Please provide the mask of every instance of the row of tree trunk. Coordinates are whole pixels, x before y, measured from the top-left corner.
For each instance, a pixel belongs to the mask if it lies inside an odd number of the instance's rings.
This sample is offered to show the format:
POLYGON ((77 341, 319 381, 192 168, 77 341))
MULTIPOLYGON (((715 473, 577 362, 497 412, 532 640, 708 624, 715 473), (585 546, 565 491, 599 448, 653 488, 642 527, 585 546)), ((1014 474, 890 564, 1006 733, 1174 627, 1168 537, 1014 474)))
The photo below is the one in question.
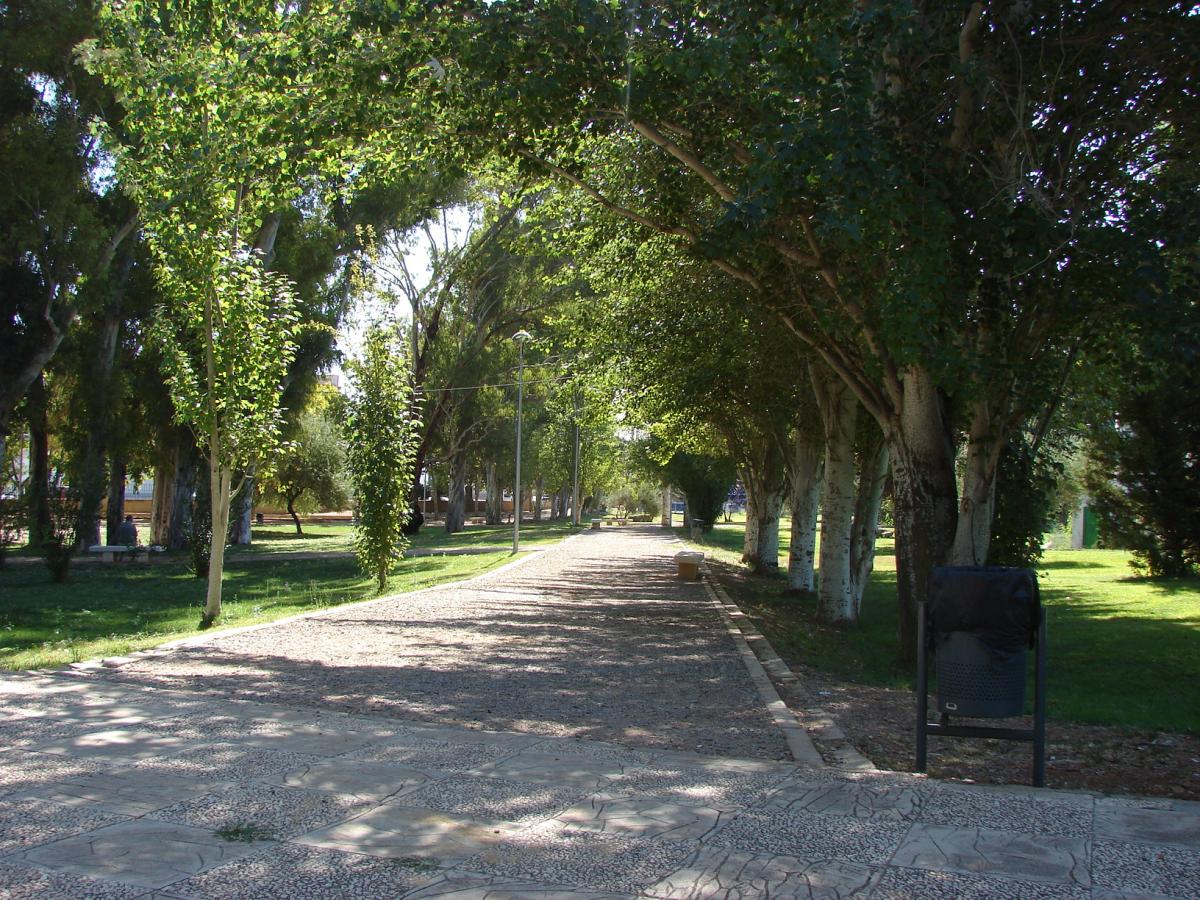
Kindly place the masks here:
POLYGON ((752 439, 739 468, 747 497, 743 559, 755 571, 768 574, 779 571, 779 527, 785 500, 789 503, 791 527, 787 577, 789 591, 816 594, 820 616, 833 624, 851 622, 859 618, 865 587, 872 573, 879 516, 891 461, 883 433, 871 418, 861 414, 859 400, 841 380, 816 364, 809 372, 815 403, 808 418, 785 432, 769 429, 752 439), (819 560, 817 554, 818 510, 820 514, 819 560))

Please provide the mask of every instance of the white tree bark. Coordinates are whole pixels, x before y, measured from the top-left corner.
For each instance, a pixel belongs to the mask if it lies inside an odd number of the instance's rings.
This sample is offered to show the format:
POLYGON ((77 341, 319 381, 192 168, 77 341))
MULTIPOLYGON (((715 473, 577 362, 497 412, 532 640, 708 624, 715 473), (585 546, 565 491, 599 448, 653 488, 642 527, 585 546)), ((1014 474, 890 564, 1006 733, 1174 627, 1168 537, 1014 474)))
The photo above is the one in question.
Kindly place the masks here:
POLYGON ((786 467, 781 444, 774 434, 764 434, 752 441, 743 468, 743 481, 747 496, 747 517, 743 558, 755 572, 772 573, 779 570, 778 538, 780 517, 786 481, 786 467))
POLYGON ((856 612, 851 584, 851 539, 855 498, 855 463, 854 444, 858 406, 857 398, 844 383, 814 365, 810 371, 821 414, 825 440, 825 463, 818 592, 818 606, 821 617, 827 622, 846 623, 854 621, 856 612))
POLYGON ((768 573, 776 572, 779 568, 779 527, 785 492, 783 483, 779 482, 765 488, 757 503, 757 524, 758 550, 756 555, 751 561, 752 566, 757 572, 768 573))
POLYGON ((950 553, 950 565, 979 566, 986 564, 989 548, 991 527, 994 510, 995 478, 1002 446, 993 426, 992 410, 986 400, 978 400, 973 407, 954 541, 950 553))
POLYGON ((670 528, 672 524, 672 515, 671 511, 672 507, 672 486, 669 484, 663 486, 662 493, 662 508, 660 512, 660 527, 670 528))
POLYGON ((802 427, 795 430, 788 465, 790 492, 791 534, 788 569, 788 589, 812 593, 815 588, 816 523, 823 477, 824 440, 821 431, 810 427, 802 427))
POLYGON ((852 533, 851 556, 851 589, 855 619, 861 610, 864 592, 873 568, 879 514, 889 467, 890 455, 883 437, 872 424, 873 435, 859 456, 858 484, 852 533))
POLYGON ((749 470, 744 470, 741 478, 746 494, 746 521, 744 533, 742 560, 748 563, 757 558, 759 553, 759 515, 757 505, 757 491, 750 474, 749 470))

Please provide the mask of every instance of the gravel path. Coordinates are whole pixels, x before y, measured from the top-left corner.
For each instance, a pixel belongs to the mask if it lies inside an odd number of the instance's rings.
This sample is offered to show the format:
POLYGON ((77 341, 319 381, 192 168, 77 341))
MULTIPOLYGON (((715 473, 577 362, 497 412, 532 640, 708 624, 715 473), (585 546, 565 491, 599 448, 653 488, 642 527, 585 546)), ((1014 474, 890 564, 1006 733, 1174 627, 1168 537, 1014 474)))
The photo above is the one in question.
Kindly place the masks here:
POLYGON ((784 738, 771 721, 717 613, 699 584, 676 582, 671 557, 679 545, 653 526, 586 532, 509 570, 488 574, 468 584, 422 592, 229 636, 123 666, 107 677, 218 695, 487 729, 604 740, 632 746, 773 759, 789 759, 784 738))

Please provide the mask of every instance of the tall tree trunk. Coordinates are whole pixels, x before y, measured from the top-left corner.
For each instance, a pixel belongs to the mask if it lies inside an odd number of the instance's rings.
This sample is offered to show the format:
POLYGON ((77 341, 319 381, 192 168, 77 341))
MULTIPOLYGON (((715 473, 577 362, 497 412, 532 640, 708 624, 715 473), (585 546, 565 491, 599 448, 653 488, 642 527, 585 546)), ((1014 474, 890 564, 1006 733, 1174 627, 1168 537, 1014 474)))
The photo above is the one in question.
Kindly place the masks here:
POLYGON ((851 545, 850 562, 851 591, 856 618, 861 609, 864 592, 873 568, 878 521, 889 465, 889 452, 882 434, 874 422, 870 421, 871 434, 859 453, 858 480, 851 545))
POLYGON ((127 469, 123 456, 115 453, 110 460, 106 516, 106 536, 105 543, 111 545, 118 543, 118 533, 124 518, 125 500, 125 486, 127 469))
POLYGON ((768 433, 755 436, 749 444, 743 467, 743 479, 747 497, 747 518, 743 557, 753 571, 768 574, 777 572, 779 567, 778 539, 780 518, 786 485, 786 466, 781 443, 777 435, 768 433))
POLYGON ((993 407, 986 399, 979 399, 973 406, 967 447, 962 491, 960 495, 954 541, 949 558, 950 565, 981 566, 987 563, 994 506, 996 473, 1003 448, 1003 440, 996 423, 997 416, 993 407))
POLYGON ((192 511, 199 465, 201 461, 191 433, 185 429, 180 429, 175 460, 175 469, 172 481, 173 495, 170 506, 170 515, 167 546, 174 550, 186 550, 189 546, 189 538, 192 526, 192 511))
POLYGON ((177 446, 171 448, 171 459, 166 463, 159 462, 154 471, 154 488, 151 505, 150 539, 149 543, 161 546, 169 545, 170 538, 170 526, 174 496, 175 459, 179 451, 177 446))
POLYGON ((742 471, 741 478, 746 495, 745 524, 743 543, 742 561, 752 565, 752 561, 758 558, 760 545, 759 534, 760 519, 758 509, 758 493, 748 468, 742 471))
POLYGON ((459 451, 452 456, 449 462, 450 476, 448 502, 445 520, 445 531, 449 534, 453 534, 463 530, 465 526, 465 513, 467 470, 467 460, 465 451, 459 451))
POLYGON ((901 660, 910 664, 916 661, 916 603, 925 601, 933 567, 945 564, 954 539, 957 508, 954 454, 942 407, 942 401, 933 377, 926 369, 910 368, 903 375, 904 401, 900 412, 885 430, 890 450, 895 502, 898 589, 900 610, 899 625, 899 647, 901 660))
POLYGON ((542 521, 542 500, 544 493, 544 481, 543 477, 539 475, 536 479, 533 488, 533 493, 531 498, 533 508, 532 513, 533 521, 536 523, 542 521))
POLYGON ((813 593, 815 585, 816 524, 823 474, 824 443, 820 430, 802 426, 795 431, 789 464, 791 531, 788 571, 788 590, 813 593))
POLYGON ((228 532, 232 481, 232 468, 220 464, 220 434, 215 423, 209 443, 210 460, 209 465, 212 512, 212 534, 205 606, 200 623, 201 628, 209 628, 220 615, 222 604, 223 561, 228 532))
POLYGON ((79 479, 76 487, 79 504, 76 517, 76 544, 80 547, 100 543, 100 504, 106 492, 105 463, 109 453, 113 419, 120 414, 113 390, 115 366, 123 317, 121 311, 126 281, 134 260, 130 254, 123 259, 110 293, 94 344, 94 356, 87 381, 85 421, 87 430, 79 479))
POLYGON ((96 339, 95 354, 88 380, 86 407, 86 436, 76 489, 79 503, 76 513, 75 534, 76 546, 83 547, 100 543, 100 506, 107 489, 105 464, 108 453, 113 412, 112 385, 118 339, 122 322, 118 304, 111 303, 105 313, 96 339))
POLYGON ((668 528, 672 526, 672 487, 669 483, 662 487, 662 508, 660 512, 660 526, 668 528))
POLYGON ((244 470, 242 486, 235 496, 231 509, 230 543, 239 546, 249 546, 252 542, 252 534, 256 468, 256 463, 252 463, 244 470))
POLYGON ((299 495, 294 496, 289 494, 286 500, 286 507, 287 511, 293 520, 295 529, 297 535, 303 535, 301 521, 295 509, 294 504, 299 495))
POLYGON ((50 538, 53 528, 50 506, 50 488, 48 399, 43 376, 39 373, 30 385, 27 406, 27 417, 30 433, 30 473, 26 493, 28 505, 28 542, 30 547, 39 548, 50 538))
POLYGON ((784 483, 781 478, 773 484, 765 488, 758 504, 758 555, 751 560, 751 566, 755 571, 766 574, 775 573, 779 568, 779 531, 781 514, 785 497, 784 483))
POLYGON ((820 411, 825 439, 824 487, 822 502, 818 600, 819 615, 827 622, 846 623, 855 621, 856 613, 851 586, 851 537, 855 499, 855 466, 854 443, 859 403, 853 392, 841 381, 815 364, 809 369, 820 411))
POLYGON ((485 523, 490 526, 496 526, 501 524, 503 519, 502 504, 502 492, 497 475, 497 466, 494 461, 490 461, 485 464, 485 488, 486 492, 485 511, 485 523))

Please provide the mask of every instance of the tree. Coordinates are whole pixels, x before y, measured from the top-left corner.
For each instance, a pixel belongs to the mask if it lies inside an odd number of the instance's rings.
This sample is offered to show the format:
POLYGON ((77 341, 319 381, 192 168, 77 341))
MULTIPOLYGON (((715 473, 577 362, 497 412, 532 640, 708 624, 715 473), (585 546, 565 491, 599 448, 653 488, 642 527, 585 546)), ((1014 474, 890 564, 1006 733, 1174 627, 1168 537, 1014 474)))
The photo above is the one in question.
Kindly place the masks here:
POLYGON ((564 1, 538 4, 490 3, 447 24, 444 64, 457 127, 556 177, 648 232, 665 235, 752 290, 751 298, 844 381, 884 434, 890 452, 898 543, 900 653, 915 658, 914 613, 935 564, 978 563, 986 559, 995 473, 1001 450, 1071 367, 1080 337, 1113 321, 1088 302, 1096 273, 1118 266, 1137 237, 1124 233, 1130 186, 1149 177, 1174 142, 1191 140, 1196 105, 1189 103, 1187 47, 1199 24, 1184 4, 1130 7, 1101 0, 1072 5, 859 3, 723 5, 666 2, 641 11, 564 1), (954 444, 966 436, 965 483, 958 492, 954 444), (499 114, 507 128, 488 128, 499 114))
POLYGON ((104 160, 99 144, 88 132, 92 120, 100 116, 118 122, 122 113, 105 86, 82 69, 74 58, 75 45, 93 32, 92 5, 65 0, 36 0, 0 6, 0 169, 4 183, 0 195, 0 346, 0 458, 16 409, 60 347, 77 315, 105 306, 111 282, 119 282, 118 251, 136 229, 135 213, 118 188, 93 175, 104 160))
POLYGON ((261 154, 295 135, 291 106, 278 103, 277 78, 284 73, 262 71, 276 59, 299 61, 294 29, 304 23, 268 6, 228 9, 217 3, 167 10, 149 4, 127 3, 102 13, 102 43, 90 43, 84 52, 93 70, 102 73, 127 107, 124 141, 109 133, 119 176, 139 203, 162 297, 153 333, 161 352, 177 420, 195 431, 208 459, 212 530, 207 596, 200 627, 209 627, 220 614, 223 560, 235 474, 268 458, 279 440, 281 385, 294 352, 295 296, 289 280, 267 269, 256 245, 281 199, 296 195, 301 176, 313 166, 305 153, 275 155, 268 166, 261 154))
POLYGON ((294 431, 274 465, 269 479, 263 483, 263 497, 283 502, 294 522, 297 534, 303 534, 298 512, 347 509, 351 502, 345 478, 345 449, 337 427, 325 411, 309 409, 300 415, 294 431))
POLYGON ((365 338, 362 358, 348 363, 354 393, 347 403, 346 419, 347 467, 354 490, 356 509, 355 550, 362 571, 374 578, 380 593, 386 588, 388 573, 409 542, 403 530, 410 514, 409 500, 415 478, 415 456, 419 440, 419 418, 412 403, 411 373, 406 343, 394 330, 375 325, 365 338))
POLYGON ((664 473, 671 484, 679 487, 686 496, 689 516, 699 521, 704 531, 711 530, 719 514, 735 478, 734 464, 728 457, 686 452, 675 452, 664 466, 664 473))
POLYGON ((1181 160, 1166 175, 1155 193, 1143 207, 1147 230, 1156 235, 1158 251, 1137 282, 1145 297, 1142 333, 1118 378, 1107 386, 1116 412, 1090 430, 1090 458, 1084 480, 1107 542, 1132 550, 1137 565, 1153 576, 1175 577, 1200 573, 1200 298, 1200 260, 1196 252, 1197 193, 1190 161, 1181 160))

